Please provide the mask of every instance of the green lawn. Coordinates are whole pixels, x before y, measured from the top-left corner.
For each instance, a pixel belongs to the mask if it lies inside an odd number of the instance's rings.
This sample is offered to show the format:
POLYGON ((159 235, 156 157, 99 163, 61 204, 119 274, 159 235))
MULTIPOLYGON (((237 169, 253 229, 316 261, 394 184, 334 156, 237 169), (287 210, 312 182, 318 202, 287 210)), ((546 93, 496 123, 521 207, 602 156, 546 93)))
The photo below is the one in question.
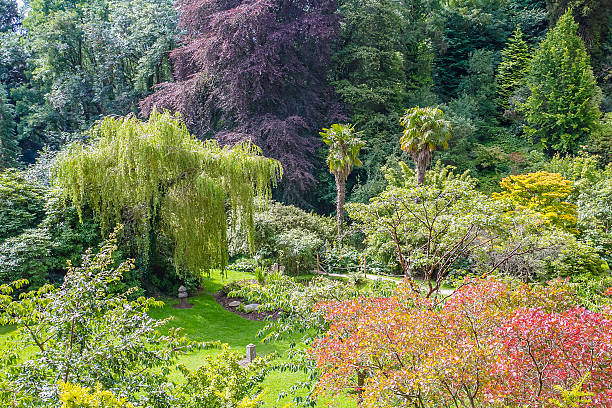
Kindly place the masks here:
MULTIPOLYGON (((163 308, 154 310, 149 313, 156 318, 174 317, 170 324, 175 327, 182 327, 185 335, 194 340, 201 341, 219 340, 230 345, 234 349, 244 352, 247 344, 252 343, 256 345, 258 354, 265 354, 273 352, 283 353, 289 346, 289 341, 282 341, 271 344, 264 344, 257 337, 257 332, 264 327, 265 322, 253 321, 241 317, 226 310, 217 304, 213 296, 221 287, 235 280, 253 278, 251 274, 232 271, 228 271, 226 276, 213 272, 205 284, 202 292, 197 296, 188 299, 195 306, 190 309, 174 309, 171 305, 178 304, 178 299, 164 299, 166 304, 163 308)), ((265 407, 280 407, 291 406, 291 398, 287 398, 281 401, 276 401, 279 393, 293 384, 302 380, 303 376, 297 373, 272 373, 265 381, 263 385, 266 390, 265 407)), ((194 369, 200 366, 204 356, 214 354, 217 350, 203 350, 186 355, 181 358, 181 362, 190 369, 194 369)), ((321 400, 318 406, 335 408, 348 408, 357 407, 354 402, 345 397, 340 397, 337 401, 321 400)))
MULTIPOLYGON (((208 341, 219 340, 230 345, 233 349, 244 352, 246 346, 250 343, 256 344, 258 354, 265 354, 273 352, 283 353, 289 346, 289 341, 285 340, 271 344, 264 344, 257 337, 258 331, 265 326, 265 322, 253 321, 241 317, 226 310, 217 304, 213 296, 221 287, 235 280, 253 278, 250 274, 232 271, 228 271, 226 276, 213 272, 205 284, 202 292, 188 301, 195 306, 190 309, 176 309, 171 306, 179 302, 176 298, 161 299, 166 303, 162 308, 151 310, 150 315, 156 318, 163 318, 172 317, 170 326, 183 328, 185 336, 197 341, 208 341)), ((298 373, 272 373, 265 381, 263 385, 266 390, 265 407, 289 407, 293 405, 290 397, 278 402, 277 397, 281 391, 302 380, 303 376, 298 373)), ((202 350, 182 356, 180 362, 190 369, 194 369, 200 366, 204 356, 218 354, 218 350, 202 350)), ((317 406, 335 408, 354 408, 357 404, 342 395, 335 401, 321 399, 317 406)), ((0 327, 0 349, 3 339, 14 329, 10 327, 0 327)))

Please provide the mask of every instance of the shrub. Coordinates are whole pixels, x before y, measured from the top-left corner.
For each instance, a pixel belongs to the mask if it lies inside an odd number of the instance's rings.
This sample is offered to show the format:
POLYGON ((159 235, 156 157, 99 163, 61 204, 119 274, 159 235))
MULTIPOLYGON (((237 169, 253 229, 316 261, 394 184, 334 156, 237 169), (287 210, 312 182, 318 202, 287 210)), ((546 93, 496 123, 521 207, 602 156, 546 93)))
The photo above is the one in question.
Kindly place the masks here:
POLYGON ((15 325, 16 329, 0 358, 0 402, 5 406, 58 407, 61 391, 58 381, 84 387, 101 389, 126 398, 129 403, 139 407, 169 407, 172 398, 168 380, 169 369, 177 360, 179 354, 193 349, 194 345, 178 335, 177 329, 164 330, 167 320, 154 320, 147 313, 150 308, 161 306, 161 302, 145 297, 129 300, 134 290, 118 293, 111 291, 113 283, 118 282, 126 271, 132 268, 132 262, 126 262, 113 269, 113 253, 117 248, 114 237, 96 254, 87 253, 81 267, 69 267, 63 284, 58 289, 47 284, 38 290, 25 293, 15 299, 11 294, 25 284, 24 280, 0 287, 0 325, 15 325), (22 350, 33 347, 25 356, 22 350))
POLYGON ((102 390, 99 384, 93 389, 72 384, 60 383, 61 394, 60 395, 60 401, 62 404, 62 408, 133 408, 133 405, 129 404, 124 398, 117 398, 109 391, 102 390))
MULTIPOLYGON (((332 242, 335 238, 335 225, 333 219, 306 212, 296 207, 272 201, 256 200, 254 219, 255 226, 254 235, 255 251, 264 255, 274 257, 278 256, 277 250, 277 236, 295 229, 307 231, 322 241, 332 242)), ((248 241, 237 227, 235 230, 230 229, 230 255, 245 254, 249 253, 248 241)))
POLYGON ((64 207, 57 195, 53 190, 46 195, 45 216, 37 228, 27 229, 17 236, 11 237, 0 243, 0 278, 2 282, 10 282, 21 279, 27 279, 32 287, 39 287, 50 281, 61 281, 64 275, 67 259, 76 265, 80 263, 82 254, 89 248, 96 246, 100 241, 99 227, 92 217, 84 217, 84 222, 80 224, 76 209, 71 206, 64 207))
POLYGON ((592 393, 591 402, 581 406, 602 407, 612 403, 612 311, 608 305, 597 312, 575 306, 577 296, 570 286, 561 281, 542 286, 487 279, 464 281, 462 286, 442 305, 418 295, 409 283, 403 283, 392 297, 360 298, 346 301, 319 304, 317 309, 324 313, 330 329, 314 343, 312 349, 320 374, 317 393, 332 393, 352 387, 367 407, 414 406, 461 406, 554 407, 553 400, 563 399, 563 391, 584 380, 584 391, 592 393))
POLYGON ((55 245, 50 234, 44 229, 39 228, 27 230, 20 235, 16 237, 9 238, 0 244, 0 282, 11 282, 22 279, 27 279, 33 287, 40 287, 47 283, 50 271, 56 260, 53 255, 55 245))
POLYGON ((176 390, 178 406, 185 408, 218 407, 255 408, 259 406, 263 394, 260 385, 274 355, 268 355, 264 357, 259 357, 252 363, 246 366, 240 365, 240 360, 244 357, 239 353, 230 350, 228 346, 223 346, 221 353, 217 356, 210 356, 206 357, 201 367, 191 373, 183 367, 181 371, 186 376, 185 380, 176 390))
POLYGON ((380 261, 380 250, 372 257, 367 253, 359 251, 349 246, 336 245, 326 249, 323 259, 323 265, 327 272, 332 273, 343 273, 352 272, 364 274, 364 258, 366 262, 366 273, 377 274, 389 274, 395 269, 396 263, 390 257, 383 262, 380 261))
POLYGON ((322 251, 324 243, 316 234, 302 229, 291 229, 291 230, 281 233, 276 239, 279 260, 285 267, 287 271, 295 274, 312 272, 316 266, 316 257, 318 253, 322 251))

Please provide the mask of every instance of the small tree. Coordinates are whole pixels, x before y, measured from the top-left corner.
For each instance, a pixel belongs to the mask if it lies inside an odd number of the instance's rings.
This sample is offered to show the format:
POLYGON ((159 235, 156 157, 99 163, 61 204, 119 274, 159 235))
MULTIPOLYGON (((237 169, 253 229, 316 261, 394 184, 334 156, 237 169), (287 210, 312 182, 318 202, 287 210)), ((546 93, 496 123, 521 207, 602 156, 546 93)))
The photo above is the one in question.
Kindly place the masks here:
POLYGON ((19 281, 9 285, 0 285, 0 325, 16 325, 16 330, 7 343, 0 358, 0 405, 12 407, 57 407, 62 391, 59 381, 77 386, 108 391, 139 407, 169 407, 172 399, 168 376, 170 367, 174 366, 181 352, 192 350, 195 345, 178 335, 177 329, 166 330, 167 320, 154 320, 147 313, 150 308, 161 306, 162 302, 142 297, 134 299, 135 288, 117 294, 118 284, 123 274, 133 267, 130 261, 114 267, 114 252, 117 248, 115 236, 96 254, 87 253, 80 268, 69 266, 63 284, 58 288, 47 285, 14 298, 11 294, 28 282, 19 281))
POLYGON ((529 65, 530 55, 530 50, 528 45, 523 38, 523 34, 519 26, 515 29, 508 41, 505 48, 501 51, 502 55, 502 60, 499 66, 496 80, 498 100, 498 104, 503 113, 509 106, 509 100, 517 89, 522 85, 529 65))
POLYGON ((545 223, 570 231, 575 231, 575 225, 577 221, 577 212, 576 205, 565 201, 572 192, 573 184, 570 180, 565 179, 561 174, 541 171, 534 173, 507 177, 501 180, 500 184, 502 192, 492 194, 494 198, 506 200, 513 207, 513 211, 519 211, 526 209, 533 211, 540 215, 545 223))
POLYGON ((334 124, 329 128, 324 128, 320 134, 323 140, 329 147, 329 153, 326 160, 331 173, 334 174, 337 190, 337 196, 336 203, 338 240, 341 238, 346 190, 346 181, 353 168, 361 166, 361 161, 358 156, 361 148, 365 146, 365 142, 358 138, 353 126, 341 124, 334 124))
POLYGON ((601 114, 598 107, 601 101, 601 91, 597 85, 584 44, 577 33, 578 26, 574 21, 572 11, 568 10, 559 20, 554 28, 550 30, 533 57, 526 80, 531 94, 521 108, 525 115, 527 123, 525 133, 539 141, 545 148, 563 152, 577 152, 581 143, 585 143, 592 131, 598 127, 601 114))
POLYGON ((404 127, 403 135, 400 140, 402 150, 409 152, 412 156, 415 163, 417 175, 416 181, 417 185, 423 184, 425 177, 425 172, 431 161, 433 151, 438 148, 448 148, 448 142, 451 136, 450 132, 451 128, 450 122, 444 119, 443 113, 440 109, 431 107, 422 108, 415 107, 407 110, 401 119, 401 123, 404 127))

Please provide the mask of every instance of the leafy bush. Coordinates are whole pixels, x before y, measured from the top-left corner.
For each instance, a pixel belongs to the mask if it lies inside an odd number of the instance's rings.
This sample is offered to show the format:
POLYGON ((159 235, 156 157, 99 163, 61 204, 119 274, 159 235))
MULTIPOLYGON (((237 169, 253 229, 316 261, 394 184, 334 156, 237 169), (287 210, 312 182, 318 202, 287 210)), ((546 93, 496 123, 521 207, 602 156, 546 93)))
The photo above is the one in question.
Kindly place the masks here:
POLYGON ((531 286, 520 283, 486 279, 468 280, 442 305, 418 295, 410 285, 404 283, 392 297, 358 298, 341 302, 320 303, 317 307, 331 326, 325 335, 316 340, 311 349, 321 375, 317 389, 319 394, 333 393, 350 388, 355 389, 366 407, 412 406, 460 406, 551 407, 556 406, 553 401, 567 399, 563 391, 583 381, 583 390, 592 394, 583 407, 602 407, 612 403, 612 311, 609 305, 597 312, 575 306, 576 294, 570 285, 556 281, 547 286, 531 286))
POLYGON ((27 230, 17 237, 13 237, 6 240, 0 244, 0 282, 10 282, 22 279, 27 279, 33 287, 40 287, 48 282, 50 271, 56 260, 53 255, 55 245, 50 234, 44 229, 39 228, 27 230))
POLYGON ((93 390, 87 387, 82 387, 78 385, 64 383, 60 383, 61 394, 60 395, 60 401, 62 404, 62 408, 131 408, 134 406, 127 402, 125 398, 117 398, 109 391, 102 390, 99 384, 93 390))
MULTIPOLYGON (((272 201, 257 200, 254 214, 255 226, 254 235, 255 251, 267 257, 277 257, 277 237, 282 234, 294 229, 308 231, 312 236, 316 236, 319 240, 331 242, 335 239, 335 224, 333 219, 304 211, 296 207, 287 205, 272 201)), ((230 255, 249 254, 248 240, 239 228, 230 229, 230 255)))
POLYGON ((0 172, 0 242, 8 238, 16 236, 26 229, 35 227, 42 219, 44 215, 44 189, 37 184, 27 181, 22 173, 10 170, 0 172))
POLYGON ((548 262, 546 266, 548 278, 559 277, 569 277, 582 276, 586 278, 596 279, 606 275, 610 276, 610 268, 607 262, 599 256, 599 254, 592 248, 580 242, 575 242, 573 245, 561 251, 558 257, 548 262))
POLYGON ((254 362, 246 366, 242 366, 240 362, 243 357, 240 353, 230 350, 228 346, 223 346, 220 355, 206 357, 202 366, 195 371, 191 372, 182 367, 181 371, 186 376, 185 380, 176 390, 178 406, 185 408, 218 407, 255 408, 261 406, 262 391, 260 386, 271 360, 275 358, 274 354, 256 358, 254 362))
POLYGON ((257 267, 258 263, 256 259, 247 257, 242 257, 231 263, 228 267, 230 269, 241 272, 253 273, 257 267))
POLYGON ((32 287, 39 287, 50 281, 59 281, 63 278, 67 259, 75 265, 81 263, 81 254, 89 248, 96 246, 101 241, 98 224, 93 221, 93 217, 85 217, 83 223, 79 222, 79 218, 76 210, 73 206, 64 207, 60 200, 53 190, 46 195, 45 217, 37 228, 27 229, 19 235, 7 239, 0 243, 0 277, 3 282, 10 282, 21 279, 28 279, 32 287))
POLYGON ((268 323, 259 334, 268 339, 276 339, 291 333, 314 333, 323 329, 325 324, 320 313, 313 310, 317 302, 347 299, 362 295, 354 286, 338 280, 334 280, 318 276, 306 283, 301 283, 291 277, 281 273, 274 273, 268 275, 268 280, 266 286, 250 281, 239 282, 239 288, 232 290, 228 293, 228 297, 242 297, 248 301, 260 304, 260 310, 275 311, 280 311, 279 319, 268 323))
POLYGON ((377 251, 376 256, 372 257, 349 246, 336 245, 326 249, 322 262, 327 273, 346 273, 353 272, 363 274, 364 270, 363 265, 365 257, 366 265, 366 273, 377 274, 390 274, 395 268, 396 262, 389 257, 384 262, 380 262, 381 252, 377 251))
POLYGON ((284 265, 287 271, 295 274, 304 273, 309 273, 315 269, 316 265, 316 256, 323 248, 324 242, 314 233, 300 229, 292 229, 277 235, 276 242, 279 261, 284 265))
POLYGON ((17 329, 8 342, 0 359, 0 400, 5 406, 24 407, 57 407, 62 392, 57 380, 88 388, 101 387, 126 398, 128 402, 138 407, 169 407, 172 397, 168 379, 169 369, 177 360, 180 353, 192 350, 195 345, 180 337, 176 329, 164 330, 167 320, 155 320, 146 313, 152 307, 160 307, 162 303, 153 299, 141 297, 129 301, 133 289, 123 293, 111 293, 112 283, 119 281, 124 273, 134 267, 130 261, 113 268, 113 252, 117 249, 116 240, 112 237, 97 254, 87 253, 81 267, 69 267, 64 283, 58 288, 46 285, 36 291, 30 291, 15 299, 10 293, 26 284, 23 280, 0 286, 0 325, 15 325, 17 329), (33 346, 32 352, 23 356, 23 350, 33 346))

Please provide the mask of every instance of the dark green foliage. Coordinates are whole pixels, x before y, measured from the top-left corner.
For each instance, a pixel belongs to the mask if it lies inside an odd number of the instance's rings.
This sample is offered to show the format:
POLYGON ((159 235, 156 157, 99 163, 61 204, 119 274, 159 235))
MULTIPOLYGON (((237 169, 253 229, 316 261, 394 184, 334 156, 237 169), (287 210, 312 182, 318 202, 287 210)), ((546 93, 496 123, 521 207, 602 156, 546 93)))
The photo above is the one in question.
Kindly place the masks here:
POLYGON ((364 165, 362 170, 355 173, 357 177, 348 180, 348 191, 355 187, 352 198, 363 201, 376 194, 381 187, 382 176, 379 170, 391 154, 401 154, 397 144, 401 133, 400 114, 410 101, 420 99, 419 93, 426 93, 431 84, 431 61, 433 57, 432 45, 428 33, 436 30, 436 24, 432 17, 432 5, 426 1, 415 1, 410 4, 386 0, 348 0, 341 2, 339 10, 343 18, 338 48, 333 58, 331 78, 337 93, 352 111, 351 121, 367 143, 362 159, 364 165))
POLYGON ((18 24, 20 19, 17 2, 14 0, 0 0, 0 33, 14 30, 18 24))
POLYGON ((608 112, 603 117, 600 124, 591 134, 589 142, 587 146, 588 151, 601 157, 602 164, 607 164, 612 162, 612 112, 608 112))
MULTIPOLYGON (((462 77, 468 73, 469 55, 478 49, 501 50, 511 33, 518 25, 531 41, 536 42, 543 34, 547 27, 547 16, 543 2, 535 1, 453 1, 441 11, 440 15, 444 23, 444 32, 442 38, 442 45, 436 48, 436 56, 434 60, 434 89, 446 101, 455 96, 462 77)), ((496 63, 500 60, 498 55, 496 63)))
POLYGON ((498 71, 496 79, 498 100, 499 106, 501 113, 509 107, 509 99, 513 96, 515 91, 523 84, 523 80, 527 71, 530 58, 530 53, 529 46, 523 38, 523 33, 518 26, 509 39, 505 48, 501 51, 502 55, 502 61, 498 67, 498 71))
POLYGON ((42 219, 44 215, 44 189, 35 183, 28 182, 22 173, 10 170, 8 171, 0 172, 0 242, 8 238, 18 235, 25 229, 35 227, 42 219))
POLYGON ((47 143, 57 148, 69 141, 105 115, 135 113, 138 101, 149 93, 154 85, 171 77, 168 52, 175 44, 177 16, 171 0, 97 1, 62 1, 38 0, 32 2, 23 23, 24 30, 9 33, 6 47, 0 39, 0 80, 4 70, 9 78, 10 93, 15 105, 18 122, 17 132, 24 154, 24 161, 33 162, 37 151, 47 143), (20 53, 14 52, 17 43, 20 53))
POLYGON ((544 148, 555 151, 575 153, 587 141, 590 134, 597 128, 601 114, 598 107, 601 100, 601 91, 597 85, 590 65, 590 61, 583 42, 577 35, 577 25, 570 10, 559 20, 536 51, 530 64, 527 81, 531 94, 521 109, 525 115, 527 123, 524 133, 542 144, 544 148))
POLYGON ((0 170, 4 168, 13 167, 17 165, 20 152, 16 135, 15 130, 16 125, 14 121, 14 107, 8 102, 7 93, 1 82, 0 84, 0 170))
POLYGON ((572 9, 575 19, 578 24, 578 33, 583 40, 593 60, 599 60, 602 56, 602 44, 606 39, 609 33, 612 22, 612 1, 608 0, 546 0, 546 4, 549 14, 550 23, 553 25, 563 16, 568 9, 572 9))

